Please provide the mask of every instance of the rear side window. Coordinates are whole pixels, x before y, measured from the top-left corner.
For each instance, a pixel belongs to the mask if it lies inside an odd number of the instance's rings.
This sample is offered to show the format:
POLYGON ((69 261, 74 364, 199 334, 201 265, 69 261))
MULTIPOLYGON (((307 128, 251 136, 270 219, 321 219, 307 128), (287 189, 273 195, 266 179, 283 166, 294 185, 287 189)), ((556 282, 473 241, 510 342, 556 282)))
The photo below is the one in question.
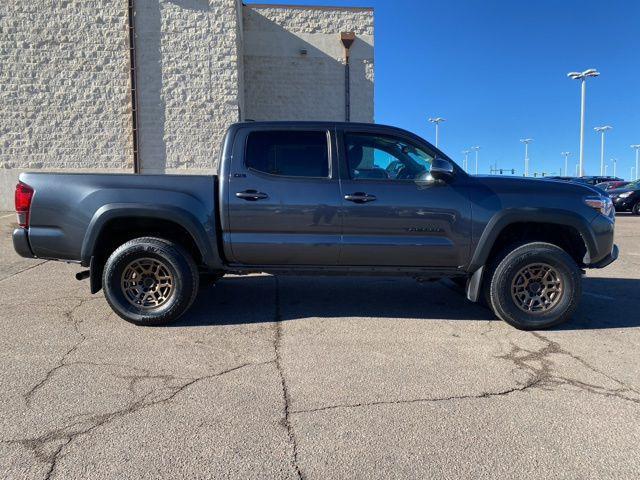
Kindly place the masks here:
POLYGON ((327 133, 323 131, 257 131, 249 134, 246 147, 245 164, 247 168, 274 175, 301 177, 329 177, 329 158, 327 133))

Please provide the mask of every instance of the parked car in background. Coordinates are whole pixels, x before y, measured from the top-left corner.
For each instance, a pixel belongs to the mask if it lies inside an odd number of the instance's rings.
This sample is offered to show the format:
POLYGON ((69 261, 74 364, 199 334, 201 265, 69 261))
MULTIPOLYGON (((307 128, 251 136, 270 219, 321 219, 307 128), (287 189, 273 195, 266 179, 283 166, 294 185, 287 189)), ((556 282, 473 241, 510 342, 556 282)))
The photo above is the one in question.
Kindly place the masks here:
POLYGON ((606 181, 608 182, 603 182, 596 185, 597 187, 606 191, 619 188, 622 188, 630 183, 632 183, 628 181, 606 181))
POLYGON ((615 181, 622 181, 624 180, 618 177, 606 176, 584 176, 580 177, 574 177, 574 181, 594 186, 604 182, 615 181))
POLYGON ((572 181, 576 178, 575 177, 559 176, 548 176, 546 177, 542 177, 542 179, 552 180, 565 181, 572 181))
POLYGON ((607 191, 612 200, 614 207, 617 212, 631 212, 635 215, 640 215, 640 180, 629 183, 623 187, 607 191))

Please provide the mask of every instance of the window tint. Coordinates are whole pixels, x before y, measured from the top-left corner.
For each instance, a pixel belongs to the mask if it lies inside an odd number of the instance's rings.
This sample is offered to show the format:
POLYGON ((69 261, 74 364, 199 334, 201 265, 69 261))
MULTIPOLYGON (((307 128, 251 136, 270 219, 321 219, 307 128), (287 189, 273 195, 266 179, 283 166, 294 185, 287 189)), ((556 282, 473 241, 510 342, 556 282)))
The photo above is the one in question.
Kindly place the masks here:
POLYGON ((347 159, 351 178, 356 179, 410 180, 426 177, 430 170, 433 156, 421 149, 403 140, 388 136, 364 134, 346 134, 345 139, 347 159))
POLYGON ((326 132, 320 131, 257 131, 249 134, 246 151, 245 166, 269 174, 286 176, 307 177, 328 177, 329 171, 329 158, 326 132))

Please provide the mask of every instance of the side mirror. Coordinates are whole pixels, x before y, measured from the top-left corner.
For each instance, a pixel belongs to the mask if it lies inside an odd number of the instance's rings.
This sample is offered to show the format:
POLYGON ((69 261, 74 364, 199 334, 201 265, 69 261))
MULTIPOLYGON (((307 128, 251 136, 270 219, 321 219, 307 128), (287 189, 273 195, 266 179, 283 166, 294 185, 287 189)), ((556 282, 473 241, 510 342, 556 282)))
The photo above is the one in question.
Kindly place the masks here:
POLYGON ((441 180, 445 181, 453 177, 454 172, 454 168, 452 164, 447 160, 440 158, 435 158, 432 163, 431 168, 429 173, 433 178, 437 180, 441 180))

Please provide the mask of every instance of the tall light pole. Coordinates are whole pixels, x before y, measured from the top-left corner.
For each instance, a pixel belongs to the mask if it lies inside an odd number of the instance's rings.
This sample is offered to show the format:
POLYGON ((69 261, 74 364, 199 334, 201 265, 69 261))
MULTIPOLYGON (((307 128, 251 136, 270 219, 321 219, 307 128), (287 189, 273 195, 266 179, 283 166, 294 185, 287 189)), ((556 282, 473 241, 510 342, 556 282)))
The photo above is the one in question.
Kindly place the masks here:
POLYGON ((613 174, 614 178, 616 176, 617 166, 617 158, 611 158, 611 161, 613 165, 613 174))
POLYGON ((604 175, 605 163, 604 165, 605 147, 605 133, 613 128, 608 125, 604 125, 606 126, 596 127, 593 129, 601 134, 601 154, 600 171, 600 175, 604 175))
POLYGON ((600 74, 597 70, 592 68, 581 72, 571 72, 566 75, 572 79, 581 81, 581 108, 580 131, 579 170, 579 176, 584 176, 584 136, 585 118, 586 96, 586 79, 590 77, 596 77, 600 74))
POLYGON ((635 177, 634 176, 634 168, 632 165, 631 170, 631 175, 630 180, 633 181, 635 177))
POLYGON ((521 142, 524 143, 525 147, 524 171, 524 176, 527 177, 529 176, 529 164, 528 149, 528 145, 534 140, 530 138, 526 138, 524 139, 520 139, 521 142))
POLYGON ((463 164, 463 168, 466 172, 467 169, 468 163, 468 156, 470 152, 470 150, 465 150, 461 152, 465 155, 464 163, 463 164))
MULTIPOLYGON (((640 144, 630 145, 631 148, 635 149, 635 154, 636 152, 635 159, 635 170, 637 176, 639 171, 638 169, 639 167, 640 149, 640 144)), ((634 180, 633 176, 633 172, 631 180, 634 180)))
POLYGON ((568 158, 571 154, 571 152, 567 152, 561 152, 561 155, 565 157, 564 167, 565 175, 567 176, 571 176, 569 175, 568 166, 568 158))
POLYGON ((478 172, 478 158, 480 147, 481 146, 475 146, 471 147, 471 150, 475 151, 475 173, 477 176, 478 172))
POLYGON ((439 117, 435 117, 437 118, 429 118, 428 121, 435 124, 435 144, 436 148, 438 148, 439 142, 439 124, 447 120, 444 120, 446 119, 439 117))

